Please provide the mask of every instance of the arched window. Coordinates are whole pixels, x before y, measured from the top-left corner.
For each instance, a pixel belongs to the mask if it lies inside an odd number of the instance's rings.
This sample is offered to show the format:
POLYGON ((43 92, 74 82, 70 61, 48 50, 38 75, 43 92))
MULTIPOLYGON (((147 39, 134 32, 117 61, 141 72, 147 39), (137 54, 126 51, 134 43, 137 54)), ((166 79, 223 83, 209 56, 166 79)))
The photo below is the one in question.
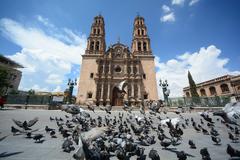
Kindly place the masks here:
POLYGON ((116 72, 118 73, 121 72, 121 67, 120 66, 116 66, 115 71, 116 72))
POLYGON ((99 40, 98 42, 97 40, 95 49, 98 50, 99 50, 99 40))
POLYGON ((186 92, 186 96, 189 97, 190 97, 190 93, 188 92, 186 92))
POLYGON ((143 28, 142 33, 142 35, 145 35, 145 32, 143 28))
POLYGON ((138 35, 140 35, 140 29, 138 29, 138 35))
POLYGON ((205 89, 200 89, 200 92, 201 96, 206 96, 206 92, 205 89))
POLYGON ((222 91, 222 93, 224 93, 229 92, 229 88, 227 84, 221 84, 220 87, 222 91))
POLYGON ((100 29, 98 29, 98 33, 96 34, 100 34, 100 29))
POLYGON ((94 41, 91 41, 90 44, 90 50, 94 50, 94 41))
POLYGON ((138 51, 139 51, 143 50, 141 48, 141 42, 138 42, 138 51))
POLYGON ((87 94, 87 98, 92 98, 92 92, 88 92, 87 94))
POLYGON ((216 88, 212 86, 212 87, 209 88, 210 94, 212 95, 216 95, 217 94, 216 89, 216 88))
POLYGON ((93 34, 96 34, 96 29, 94 27, 93 34))
POLYGON ((143 51, 146 51, 147 49, 146 42, 143 42, 143 51))

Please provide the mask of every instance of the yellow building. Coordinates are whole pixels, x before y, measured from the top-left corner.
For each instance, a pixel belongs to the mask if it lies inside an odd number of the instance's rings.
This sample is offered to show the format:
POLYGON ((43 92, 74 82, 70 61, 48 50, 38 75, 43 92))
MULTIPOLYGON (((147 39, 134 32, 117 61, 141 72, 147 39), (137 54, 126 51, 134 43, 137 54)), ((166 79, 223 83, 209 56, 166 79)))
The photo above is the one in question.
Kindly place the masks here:
POLYGON ((77 103, 85 103, 89 101, 102 105, 110 104, 114 106, 118 106, 123 105, 123 101, 127 101, 133 104, 138 104, 143 99, 154 100, 158 100, 156 77, 154 61, 154 57, 151 50, 150 44, 150 40, 147 33, 147 28, 143 17, 137 16, 134 21, 133 36, 131 48, 119 42, 109 46, 106 50, 104 18, 100 15, 94 18, 94 21, 91 27, 91 32, 88 38, 87 47, 85 53, 82 57, 82 62, 77 99, 77 103), (124 87, 125 95, 120 94, 117 85, 125 80, 124 87))
MULTIPOLYGON (((220 96, 234 96, 237 98, 239 98, 240 94, 240 75, 235 76, 229 75, 226 75, 219 77, 203 82, 196 84, 198 94, 203 97, 220 96)), ((190 91, 189 87, 185 87, 183 90, 185 96, 187 97, 191 97, 190 91)))

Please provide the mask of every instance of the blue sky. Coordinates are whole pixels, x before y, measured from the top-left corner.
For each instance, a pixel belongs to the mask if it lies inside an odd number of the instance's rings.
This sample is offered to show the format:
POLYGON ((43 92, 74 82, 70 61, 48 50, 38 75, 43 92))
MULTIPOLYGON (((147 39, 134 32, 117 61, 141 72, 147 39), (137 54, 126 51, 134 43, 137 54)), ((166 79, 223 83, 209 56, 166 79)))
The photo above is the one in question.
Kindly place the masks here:
MULTIPOLYGON (((156 66, 157 80, 161 78, 168 79, 171 91, 171 96, 182 96, 182 87, 187 86, 187 70, 190 70, 196 83, 226 74, 239 74, 240 68, 240 35, 240 0, 234 0, 229 1, 225 0, 153 0, 149 1, 145 0, 118 0, 114 1, 106 0, 63 0, 59 1, 55 0, 43 0, 39 1, 33 0, 25 0, 21 1, 13 0, 2 0, 0 3, 0 53, 9 57, 17 61, 25 66, 23 70, 23 77, 20 85, 20 89, 27 90, 32 88, 37 90, 60 91, 65 89, 67 79, 78 77, 81 64, 81 56, 84 52, 91 25, 93 21, 93 17, 100 13, 104 16, 105 20, 106 41, 107 45, 115 43, 119 36, 122 43, 131 46, 133 26, 133 21, 137 13, 144 17, 147 26, 153 52, 156 57, 155 61, 156 66)), ((160 88, 158 93, 161 95, 160 88)))

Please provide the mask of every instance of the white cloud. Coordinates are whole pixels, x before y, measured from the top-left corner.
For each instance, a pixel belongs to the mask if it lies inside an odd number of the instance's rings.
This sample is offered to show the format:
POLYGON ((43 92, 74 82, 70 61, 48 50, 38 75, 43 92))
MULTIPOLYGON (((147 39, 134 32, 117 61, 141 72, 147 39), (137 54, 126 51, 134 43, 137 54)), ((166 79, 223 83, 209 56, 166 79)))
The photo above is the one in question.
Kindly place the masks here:
POLYGON ((172 1, 172 5, 183 5, 185 1, 186 0, 170 0, 172 1))
POLYGON ((175 20, 175 16, 173 12, 172 12, 168 14, 167 14, 163 16, 162 16, 160 20, 162 21, 160 22, 174 22, 175 20))
POLYGON ((50 74, 45 81, 50 84, 59 84, 63 83, 63 77, 62 79, 61 75, 55 74, 50 74))
MULTIPOLYGON (((78 34, 71 30, 66 28, 63 30, 56 28, 57 27, 52 28, 53 24, 47 27, 46 32, 39 28, 26 26, 15 21, 11 19, 4 18, 0 20, 0 30, 5 37, 14 43, 22 48, 19 52, 9 56, 8 57, 16 61, 24 66, 22 80, 21 79, 20 89, 29 89, 33 88, 46 90, 51 91, 56 88, 56 84, 60 85, 62 83, 61 87, 64 88, 66 84, 64 82, 68 77, 71 73, 71 69, 75 66, 79 66, 81 62, 81 56, 84 52, 86 47, 86 36, 78 34), (65 38, 58 38, 63 37, 65 38)), ((43 22, 46 26, 50 24, 49 20, 40 16, 37 16, 38 21, 43 22)))
POLYGON ((198 0, 192 0, 189 2, 189 6, 191 6, 197 3, 198 2, 200 1, 198 0))
POLYGON ((169 6, 165 5, 163 5, 162 8, 163 12, 166 13, 170 12, 171 10, 169 6))
POLYGON ((61 86, 58 85, 53 91, 54 92, 58 92, 63 91, 61 87, 61 86))
MULTIPOLYGON (((169 89, 171 90, 170 97, 183 96, 183 87, 188 86, 188 82, 187 73, 189 69, 196 83, 198 83, 220 76, 227 74, 240 74, 240 71, 231 71, 225 66, 229 62, 229 58, 220 58, 221 50, 214 46, 215 45, 211 45, 206 48, 202 47, 198 52, 190 53, 185 53, 176 57, 177 58, 169 60, 166 62, 161 62, 161 59, 158 57, 155 58, 155 63, 157 70, 157 81, 159 82, 160 78, 163 79, 167 79, 169 84, 169 89)), ((158 87, 158 92, 161 98, 162 96, 162 91, 160 87, 158 87)))

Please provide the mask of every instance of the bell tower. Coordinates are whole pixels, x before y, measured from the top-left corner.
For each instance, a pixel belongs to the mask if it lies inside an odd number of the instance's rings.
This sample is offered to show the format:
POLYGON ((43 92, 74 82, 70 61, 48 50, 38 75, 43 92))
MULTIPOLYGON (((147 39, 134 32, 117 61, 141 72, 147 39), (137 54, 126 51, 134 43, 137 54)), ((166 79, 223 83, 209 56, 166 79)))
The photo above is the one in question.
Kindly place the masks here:
POLYGON ((132 44, 132 53, 135 55, 152 55, 150 44, 150 40, 147 34, 147 28, 145 24, 144 18, 139 16, 137 16, 134 21, 133 37, 132 44))
POLYGON ((100 55, 104 54, 106 48, 105 37, 105 33, 104 20, 102 16, 101 15, 94 17, 94 21, 91 27, 91 31, 89 36, 88 39, 87 44, 87 48, 85 52, 85 54, 100 54, 100 55))
POLYGON ((106 47, 105 38, 105 34, 104 19, 101 15, 97 15, 99 16, 94 17, 94 21, 92 24, 90 33, 87 42, 87 47, 83 56, 82 54, 82 60, 80 76, 78 86, 78 90, 77 103, 81 103, 82 104, 88 101, 91 102, 95 102, 96 100, 96 96, 97 84, 95 80, 98 75, 98 65, 97 63, 98 59, 102 58, 105 52, 106 47))

